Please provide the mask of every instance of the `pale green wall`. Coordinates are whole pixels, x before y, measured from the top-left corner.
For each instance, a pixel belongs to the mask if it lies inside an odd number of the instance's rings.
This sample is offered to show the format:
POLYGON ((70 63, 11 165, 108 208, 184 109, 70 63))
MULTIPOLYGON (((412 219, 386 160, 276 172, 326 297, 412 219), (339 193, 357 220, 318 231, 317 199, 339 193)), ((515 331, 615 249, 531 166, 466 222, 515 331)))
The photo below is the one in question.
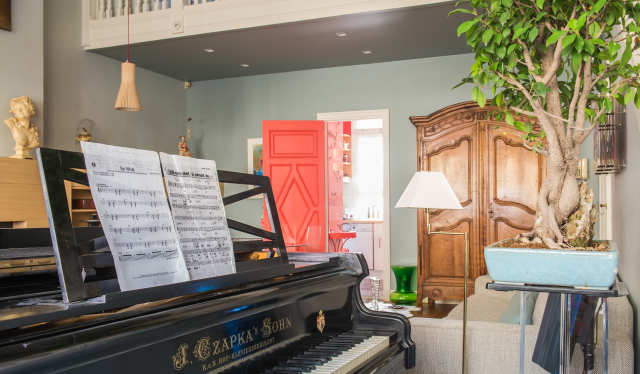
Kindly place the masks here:
POLYGON ((627 113, 626 144, 627 142, 626 168, 615 177, 613 194, 614 230, 613 234, 621 253, 619 261, 620 265, 620 274, 629 289, 636 319, 635 333, 636 355, 636 373, 640 372, 640 365, 638 365, 638 349, 640 345, 638 323, 640 319, 637 304, 640 299, 640 273, 638 269, 640 265, 640 230, 638 229, 640 221, 640 205, 638 201, 638 188, 640 180, 640 112, 633 107, 629 107, 627 113))
MULTIPOLYGON (((23 96, 30 96, 36 108, 36 116, 32 118, 32 122, 42 129, 44 107, 43 78, 43 0, 13 0, 12 5, 12 31, 0 30, 0 157, 13 155, 14 143, 8 127, 4 124, 4 120, 10 117, 9 110, 9 100, 14 97, 23 96)), ((48 134, 41 132, 45 139, 48 134)))
MULTIPOLYGON (((246 138, 261 137, 261 120, 291 120, 316 119, 317 112, 329 112, 388 108, 390 112, 390 199, 393 206, 416 169, 416 132, 408 116, 429 114, 445 106, 470 99, 470 86, 451 90, 459 80, 467 74, 472 63, 472 54, 302 71, 198 82, 187 93, 187 115, 193 118, 193 135, 192 148, 197 156, 215 159, 220 169, 243 171, 247 169, 246 138)), ((391 263, 417 262, 416 214, 414 210, 391 208, 391 263)), ((256 200, 242 206, 229 208, 229 215, 241 218, 249 217, 257 224, 260 202, 256 200)), ((227 191, 233 190, 230 186, 224 186, 227 191)))
MULTIPOLYGON (((95 122, 94 141, 103 143, 177 153, 177 136, 185 133, 185 94, 182 82, 166 76, 138 68, 136 74, 136 81, 143 108, 142 112, 133 113, 116 111, 113 107, 120 82, 120 61, 84 51, 81 45, 81 0, 48 0, 44 5, 45 79, 46 112, 45 117, 45 146, 70 150, 80 150, 75 138, 78 124, 82 119, 89 118, 95 122)), ((135 48, 131 57, 135 63, 135 48)))

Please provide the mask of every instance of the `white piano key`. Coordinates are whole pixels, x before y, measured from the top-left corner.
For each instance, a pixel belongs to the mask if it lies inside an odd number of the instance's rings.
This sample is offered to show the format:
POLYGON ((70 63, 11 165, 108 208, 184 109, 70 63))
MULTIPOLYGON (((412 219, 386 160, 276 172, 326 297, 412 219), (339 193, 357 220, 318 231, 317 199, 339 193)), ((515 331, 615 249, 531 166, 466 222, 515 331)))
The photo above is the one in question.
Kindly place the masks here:
POLYGON ((348 350, 337 356, 325 364, 317 367, 309 373, 314 374, 347 374, 355 369, 362 364, 366 362, 389 345, 389 336, 372 336, 348 350))

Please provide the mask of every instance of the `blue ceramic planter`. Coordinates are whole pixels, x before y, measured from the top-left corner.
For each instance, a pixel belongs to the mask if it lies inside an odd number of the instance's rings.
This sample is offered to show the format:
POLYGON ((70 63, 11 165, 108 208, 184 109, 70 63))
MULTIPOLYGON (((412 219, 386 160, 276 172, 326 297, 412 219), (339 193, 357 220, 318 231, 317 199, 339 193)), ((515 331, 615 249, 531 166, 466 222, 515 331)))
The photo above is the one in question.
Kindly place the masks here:
POLYGON ((494 281, 543 285, 552 285, 582 287, 609 288, 615 281, 618 269, 618 261, 619 253, 614 241, 610 241, 611 250, 606 252, 516 248, 503 248, 493 245, 486 247, 484 254, 489 274, 494 281))

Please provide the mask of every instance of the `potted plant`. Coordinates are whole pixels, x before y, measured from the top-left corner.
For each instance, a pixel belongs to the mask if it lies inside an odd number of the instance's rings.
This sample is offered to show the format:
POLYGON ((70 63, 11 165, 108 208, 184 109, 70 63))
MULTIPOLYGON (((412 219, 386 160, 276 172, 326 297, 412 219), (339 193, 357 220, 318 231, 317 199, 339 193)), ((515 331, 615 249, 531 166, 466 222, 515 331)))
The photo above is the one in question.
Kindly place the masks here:
POLYGON ((509 241, 490 246, 485 249, 488 270, 494 280, 518 282, 608 287, 614 281, 617 268, 617 251, 614 244, 604 245, 593 242, 593 227, 597 214, 588 185, 581 186, 576 177, 581 145, 597 125, 605 121, 607 113, 613 110, 614 100, 624 105, 634 102, 640 108, 639 65, 632 62, 633 53, 640 47, 640 4, 629 0, 465 0, 451 13, 465 13, 471 17, 458 26, 458 36, 464 34, 468 44, 475 53, 475 62, 463 83, 473 83, 472 98, 482 107, 487 101, 483 88, 490 90, 500 119, 522 131, 524 146, 547 157, 547 174, 539 192, 534 229, 509 241))

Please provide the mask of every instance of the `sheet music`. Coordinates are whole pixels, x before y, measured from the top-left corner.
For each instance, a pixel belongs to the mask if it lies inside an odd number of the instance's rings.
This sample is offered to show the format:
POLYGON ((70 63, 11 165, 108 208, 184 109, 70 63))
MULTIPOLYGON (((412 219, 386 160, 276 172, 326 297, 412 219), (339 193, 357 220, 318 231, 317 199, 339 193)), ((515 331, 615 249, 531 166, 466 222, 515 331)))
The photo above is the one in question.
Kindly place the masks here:
POLYGON ((170 202, 181 248, 191 279, 198 279, 235 273, 235 261, 231 239, 219 186, 215 161, 198 159, 161 153, 160 157, 164 173, 170 202))
POLYGON ((160 161, 156 152, 113 146, 90 142, 81 142, 91 191, 103 229, 113 256, 120 287, 123 291, 188 281, 189 275, 179 246, 178 237, 174 227, 163 184, 160 161))

